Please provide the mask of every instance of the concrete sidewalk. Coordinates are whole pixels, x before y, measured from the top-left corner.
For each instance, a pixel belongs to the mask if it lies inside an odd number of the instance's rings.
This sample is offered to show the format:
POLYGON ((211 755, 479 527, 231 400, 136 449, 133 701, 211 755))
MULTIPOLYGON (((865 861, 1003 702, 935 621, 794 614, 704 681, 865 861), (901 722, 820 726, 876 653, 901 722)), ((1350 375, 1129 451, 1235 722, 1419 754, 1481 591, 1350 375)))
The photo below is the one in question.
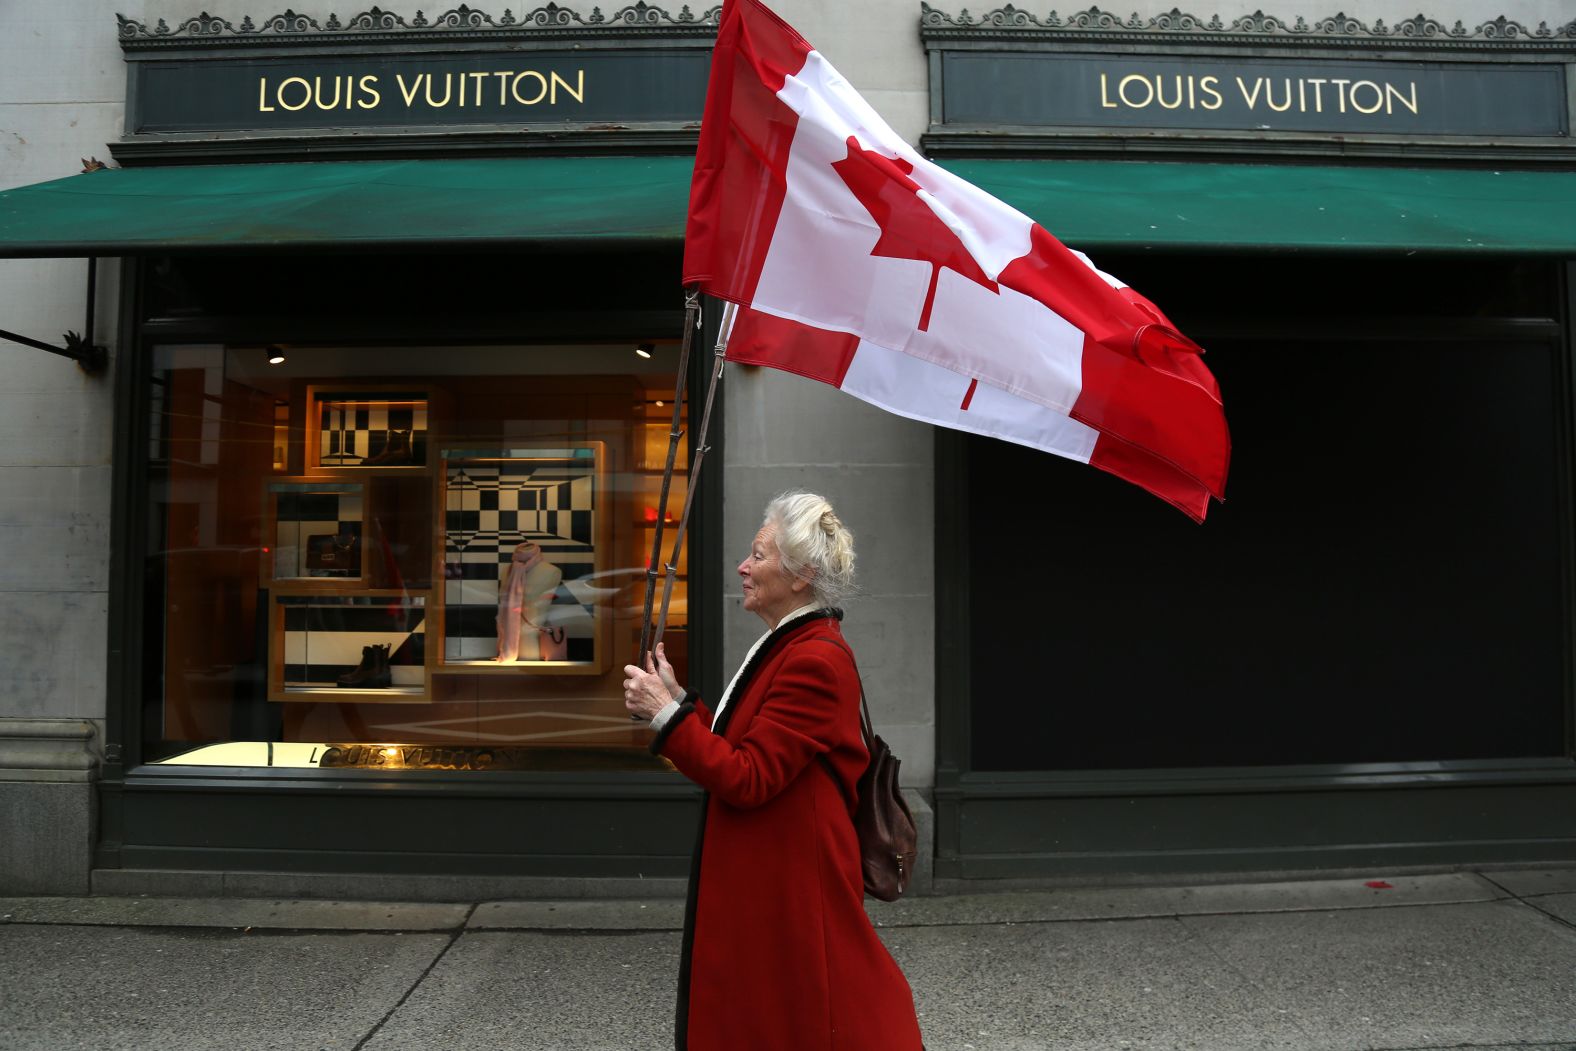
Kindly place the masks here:
MULTIPOLYGON (((924 898, 870 908, 885 940, 911 979, 930 1051, 1168 1048, 1333 1050, 1471 1048, 1576 1048, 1576 868, 1174 888, 1084 889, 924 898)), ((0 1047, 10 1051, 75 1048, 202 1049, 540 1049, 544 1051, 657 1051, 668 1048, 683 906, 669 900, 428 904, 148 898, 0 899, 0 1047)))

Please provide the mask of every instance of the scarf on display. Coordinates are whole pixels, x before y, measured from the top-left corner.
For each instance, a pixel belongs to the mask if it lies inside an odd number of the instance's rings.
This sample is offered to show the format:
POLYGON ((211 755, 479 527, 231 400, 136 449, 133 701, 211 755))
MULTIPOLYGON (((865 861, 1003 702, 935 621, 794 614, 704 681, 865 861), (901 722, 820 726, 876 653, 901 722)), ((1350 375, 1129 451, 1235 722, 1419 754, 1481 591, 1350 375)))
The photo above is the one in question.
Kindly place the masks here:
POLYGON ((517 659, 522 625, 530 624, 523 611, 527 598, 525 591, 527 574, 544 560, 540 549, 535 543, 527 542, 516 546, 512 556, 507 590, 501 595, 497 619, 499 661, 513 661, 517 659))

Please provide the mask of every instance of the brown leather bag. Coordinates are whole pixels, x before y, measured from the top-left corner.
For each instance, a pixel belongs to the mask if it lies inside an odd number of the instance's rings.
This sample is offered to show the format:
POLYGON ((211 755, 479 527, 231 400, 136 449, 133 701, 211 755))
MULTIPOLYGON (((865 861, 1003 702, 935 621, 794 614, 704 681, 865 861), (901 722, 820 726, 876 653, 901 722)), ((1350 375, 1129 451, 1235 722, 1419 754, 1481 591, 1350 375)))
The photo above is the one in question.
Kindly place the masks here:
MULTIPOLYGON (((874 733, 860 676, 861 700, 861 726, 870 761, 856 784, 857 798, 851 806, 860 848, 864 889, 867 895, 886 902, 896 901, 907 889, 917 857, 917 828, 899 786, 900 761, 881 738, 874 733)), ((834 782, 842 791, 842 783, 822 754, 820 759, 834 782)), ((852 652, 846 646, 831 639, 823 639, 845 650, 853 660, 852 652)))

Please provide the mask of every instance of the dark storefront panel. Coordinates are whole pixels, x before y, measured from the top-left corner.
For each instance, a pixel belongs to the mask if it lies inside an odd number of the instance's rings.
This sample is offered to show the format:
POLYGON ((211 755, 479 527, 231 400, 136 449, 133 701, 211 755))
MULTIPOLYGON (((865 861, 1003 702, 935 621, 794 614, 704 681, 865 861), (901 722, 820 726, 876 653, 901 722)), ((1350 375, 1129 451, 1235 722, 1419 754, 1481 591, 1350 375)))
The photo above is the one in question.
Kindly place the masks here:
POLYGON ((989 528, 1033 540, 1005 565, 990 545, 973 547, 974 698, 1010 699, 1013 716, 1003 720, 996 705, 974 705, 973 770, 1058 770, 1379 762, 1552 756, 1564 754, 1553 354, 1547 344, 1212 341, 1209 361, 1227 395, 1235 445, 1229 498, 1202 527, 1088 469, 988 439, 969 440, 970 490, 1007 496, 990 502, 989 528), (1026 675, 1021 653, 1036 654, 1036 675, 1026 675))
POLYGON ((1227 498, 1201 527, 1145 494, 1090 468, 985 438, 939 437, 938 550, 968 552, 954 568, 939 563, 938 876, 995 877, 1274 869, 1566 857, 1576 830, 1559 805, 1570 785, 1570 417, 1565 268, 1541 262, 1101 254, 1094 261, 1147 294, 1204 345, 1223 392, 1235 448, 1227 498))

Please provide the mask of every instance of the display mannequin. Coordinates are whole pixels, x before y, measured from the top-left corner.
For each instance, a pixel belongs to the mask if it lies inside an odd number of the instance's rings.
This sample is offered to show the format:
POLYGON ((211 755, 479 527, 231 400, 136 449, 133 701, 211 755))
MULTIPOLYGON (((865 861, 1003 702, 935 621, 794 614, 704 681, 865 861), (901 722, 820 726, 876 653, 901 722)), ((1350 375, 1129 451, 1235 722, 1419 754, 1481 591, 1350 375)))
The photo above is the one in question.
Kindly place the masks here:
POLYGON ((498 620, 498 661, 531 661, 564 659, 565 642, 562 628, 553 629, 547 622, 556 589, 562 581, 562 570, 546 560, 537 544, 528 540, 515 548, 506 574, 500 581, 498 620))

